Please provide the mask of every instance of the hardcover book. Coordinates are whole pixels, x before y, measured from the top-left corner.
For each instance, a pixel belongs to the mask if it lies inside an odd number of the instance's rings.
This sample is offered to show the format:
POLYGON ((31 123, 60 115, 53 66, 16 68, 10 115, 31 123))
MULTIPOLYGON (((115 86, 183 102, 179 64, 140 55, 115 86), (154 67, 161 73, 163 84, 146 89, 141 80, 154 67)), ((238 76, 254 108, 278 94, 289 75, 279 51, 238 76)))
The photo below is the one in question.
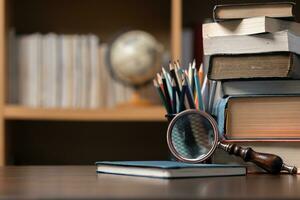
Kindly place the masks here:
POLYGON ((204 51, 204 55, 229 54, 248 54, 259 53, 282 52, 292 52, 300 55, 300 37, 288 30, 283 30, 285 31, 281 31, 273 33, 269 33, 254 35, 240 35, 234 36, 212 37, 203 39, 204 51))
POLYGON ((207 23, 203 24, 203 38, 216 37, 222 36, 245 35, 250 35, 264 33, 272 33, 281 31, 288 30, 296 35, 300 35, 300 24, 292 21, 281 20, 263 16, 259 17, 240 19, 224 21, 216 23, 217 22, 207 23))
POLYGON ((293 9, 295 4, 291 2, 272 2, 268 3, 254 3, 234 4, 216 5, 213 11, 213 15, 215 20, 218 21, 222 20, 235 19, 247 18, 261 16, 265 16, 277 18, 292 18, 294 17, 293 13, 293 9))
POLYGON ((225 81, 220 85, 222 85, 223 97, 232 96, 236 97, 243 96, 265 95, 300 95, 300 80, 236 80, 234 81, 225 81))
POLYGON ((266 96, 264 97, 245 97, 229 98, 227 106, 225 129, 225 135, 227 139, 232 140, 275 140, 273 139, 287 140, 300 139, 300 96, 266 96))
POLYGON ((209 65, 208 78, 214 80, 238 79, 261 78, 293 78, 295 79, 300 78, 300 57, 299 55, 287 52, 279 52, 275 53, 252 54, 230 55, 217 55, 211 56, 209 65))

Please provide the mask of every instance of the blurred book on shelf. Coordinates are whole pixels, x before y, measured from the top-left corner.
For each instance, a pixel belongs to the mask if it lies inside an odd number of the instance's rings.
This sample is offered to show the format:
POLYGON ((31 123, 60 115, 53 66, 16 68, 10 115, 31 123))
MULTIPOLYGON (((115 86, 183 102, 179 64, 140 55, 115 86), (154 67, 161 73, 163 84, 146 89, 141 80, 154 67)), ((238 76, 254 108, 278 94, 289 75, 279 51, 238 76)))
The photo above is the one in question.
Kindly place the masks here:
MULTIPOLYGON (((59 108, 110 108, 129 101, 132 94, 132 88, 122 84, 112 78, 106 63, 106 56, 108 45, 104 43, 100 43, 100 39, 96 35, 90 34, 81 35, 77 34, 57 34, 53 33, 45 34, 36 33, 24 35, 16 35, 14 31, 10 31, 8 42, 9 49, 8 62, 9 66, 8 75, 9 79, 8 92, 8 103, 30 107, 59 108)), ((153 102, 158 101, 153 97, 153 93, 151 85, 138 91, 145 96, 152 97, 153 102)))

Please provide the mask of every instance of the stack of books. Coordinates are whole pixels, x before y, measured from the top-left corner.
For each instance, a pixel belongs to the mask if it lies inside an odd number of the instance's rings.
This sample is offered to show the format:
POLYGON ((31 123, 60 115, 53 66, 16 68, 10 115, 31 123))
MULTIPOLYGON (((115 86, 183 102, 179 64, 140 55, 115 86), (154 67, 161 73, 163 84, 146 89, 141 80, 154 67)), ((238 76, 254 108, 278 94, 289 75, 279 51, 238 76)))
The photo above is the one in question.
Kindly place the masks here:
MULTIPOLYGON (((280 155, 286 163, 300 167, 300 157, 296 155, 300 148, 300 32, 300 24, 294 21, 293 10, 295 4, 291 2, 274 2, 268 3, 217 5, 214 10, 215 22, 203 24, 203 33, 204 55, 209 58, 208 73, 208 78, 217 82, 217 86, 213 112, 217 115, 220 130, 225 136, 227 142, 253 147, 253 150, 280 155)), ((224 154, 215 154, 214 162, 227 162, 235 159, 224 154)), ((250 167, 250 171, 257 171, 258 169, 250 167)))
MULTIPOLYGON (((9 39, 8 46, 9 50, 8 59, 8 84, 9 103, 29 107, 58 108, 67 108, 78 109, 112 107, 122 103, 128 102, 132 95, 132 88, 121 83, 113 79, 109 72, 109 68, 106 63, 106 54, 108 50, 108 45, 104 43, 100 43, 98 36, 91 34, 82 35, 74 34, 70 35, 52 33, 46 34, 35 33, 24 35, 16 35, 12 30, 9 35, 9 39)), ((147 96, 148 90, 144 89, 147 96)))

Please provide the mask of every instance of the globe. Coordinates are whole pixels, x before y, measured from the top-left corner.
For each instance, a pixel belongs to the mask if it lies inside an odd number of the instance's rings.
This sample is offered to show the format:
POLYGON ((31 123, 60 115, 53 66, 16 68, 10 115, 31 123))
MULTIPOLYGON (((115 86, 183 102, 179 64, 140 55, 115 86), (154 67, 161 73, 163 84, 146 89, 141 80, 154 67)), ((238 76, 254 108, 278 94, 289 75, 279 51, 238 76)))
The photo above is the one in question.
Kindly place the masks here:
POLYGON ((160 68, 162 57, 162 45, 150 34, 144 31, 138 30, 129 31, 122 34, 114 40, 110 46, 108 60, 111 70, 113 77, 127 84, 137 87, 141 86, 153 79, 160 68))

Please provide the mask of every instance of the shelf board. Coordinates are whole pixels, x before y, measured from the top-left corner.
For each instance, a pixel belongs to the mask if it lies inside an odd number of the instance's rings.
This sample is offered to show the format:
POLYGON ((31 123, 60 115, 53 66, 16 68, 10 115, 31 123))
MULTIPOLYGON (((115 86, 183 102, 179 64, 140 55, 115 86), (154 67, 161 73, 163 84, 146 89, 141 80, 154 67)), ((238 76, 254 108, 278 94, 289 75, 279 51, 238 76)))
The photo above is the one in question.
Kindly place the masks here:
POLYGON ((80 121, 166 121, 164 116, 165 112, 164 108, 160 106, 138 107, 129 106, 123 107, 119 107, 112 109, 74 109, 40 108, 33 108, 11 105, 7 105, 4 109, 4 118, 7 120, 41 120, 80 121))

